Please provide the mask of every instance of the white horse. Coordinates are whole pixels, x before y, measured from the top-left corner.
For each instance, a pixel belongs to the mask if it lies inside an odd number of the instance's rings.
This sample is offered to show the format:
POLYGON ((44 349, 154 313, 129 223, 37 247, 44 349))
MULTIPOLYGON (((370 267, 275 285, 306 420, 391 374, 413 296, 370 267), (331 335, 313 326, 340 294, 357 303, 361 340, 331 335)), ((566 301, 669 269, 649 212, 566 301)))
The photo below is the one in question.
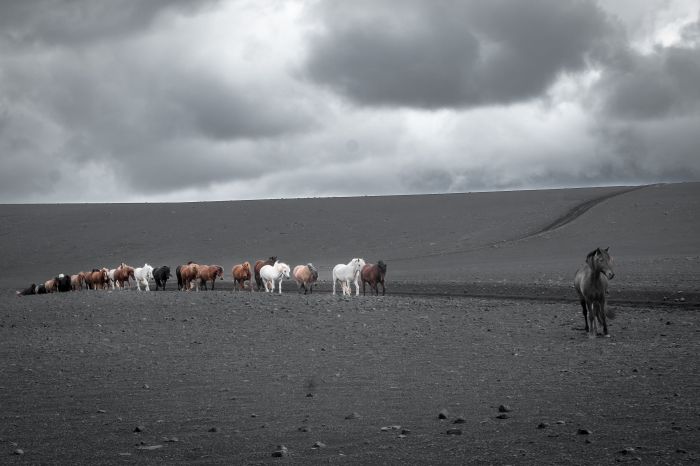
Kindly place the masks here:
POLYGON ((141 291, 141 284, 145 285, 145 290, 150 292, 149 281, 151 279, 153 279, 153 267, 146 263, 143 267, 137 268, 134 269, 134 277, 139 291, 141 291))
POLYGON ((356 287, 356 295, 359 295, 359 280, 361 268, 366 264, 364 260, 360 258, 354 258, 347 264, 337 264, 333 269, 332 276, 333 274, 333 295, 335 295, 336 289, 336 282, 340 281, 341 283, 343 295, 351 295, 351 285, 350 283, 353 279, 356 287))
POLYGON ((110 285, 112 290, 116 289, 115 288, 116 281, 115 280, 115 273, 116 269, 111 269, 108 271, 108 275, 109 285, 110 285))
POLYGON ((273 265, 265 265, 260 270, 260 276, 264 284, 266 292, 274 292, 275 285, 275 281, 279 280, 279 293, 282 294, 282 282, 284 278, 289 279, 290 277, 290 267, 286 264, 278 261, 273 265))

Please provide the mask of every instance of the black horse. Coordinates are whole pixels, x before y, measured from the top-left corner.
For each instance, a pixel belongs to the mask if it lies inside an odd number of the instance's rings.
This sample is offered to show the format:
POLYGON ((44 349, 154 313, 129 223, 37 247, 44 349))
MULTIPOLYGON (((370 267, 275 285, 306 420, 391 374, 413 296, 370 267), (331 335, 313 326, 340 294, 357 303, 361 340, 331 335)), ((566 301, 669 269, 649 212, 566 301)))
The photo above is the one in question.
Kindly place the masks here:
MULTIPOLYGON (((170 269, 168 266, 162 266, 157 268, 153 272, 153 276, 155 281, 156 287, 156 292, 161 286, 164 291, 165 289, 166 283, 169 278, 171 278, 170 269)), ((181 281, 180 274, 180 266, 178 266, 176 271, 178 278, 178 283, 182 282, 181 281)))

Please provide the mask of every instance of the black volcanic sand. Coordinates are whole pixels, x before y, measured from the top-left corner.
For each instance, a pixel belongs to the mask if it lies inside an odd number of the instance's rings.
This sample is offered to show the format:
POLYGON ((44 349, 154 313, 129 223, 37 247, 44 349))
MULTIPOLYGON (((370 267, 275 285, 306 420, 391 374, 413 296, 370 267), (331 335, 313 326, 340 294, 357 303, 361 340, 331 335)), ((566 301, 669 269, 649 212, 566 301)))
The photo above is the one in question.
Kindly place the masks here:
POLYGON ((700 183, 655 186, 434 196, 139 205, 0 206, 2 256, 7 272, 0 277, 0 417, 1 463, 286 463, 417 464, 440 463, 609 463, 613 462, 696 463, 700 460, 700 347, 700 243, 698 239, 700 183), (227 270, 226 290, 200 293, 92 291, 16 298, 13 291, 53 276, 99 266, 114 266, 123 260, 131 264, 175 265, 188 260, 222 264, 227 270), (587 338, 570 279, 587 252, 597 246, 610 246, 617 265, 609 296, 618 318, 610 324, 612 338, 587 338), (320 291, 309 296, 295 294, 292 283, 285 283, 283 295, 230 291, 230 267, 236 262, 277 254, 292 265, 312 261, 321 267, 320 291), (329 266, 355 256, 388 262, 387 297, 345 297, 329 295, 329 266), (272 457, 279 444, 287 446, 287 458, 272 457), (448 429, 460 429, 461 435, 447 435, 448 429))

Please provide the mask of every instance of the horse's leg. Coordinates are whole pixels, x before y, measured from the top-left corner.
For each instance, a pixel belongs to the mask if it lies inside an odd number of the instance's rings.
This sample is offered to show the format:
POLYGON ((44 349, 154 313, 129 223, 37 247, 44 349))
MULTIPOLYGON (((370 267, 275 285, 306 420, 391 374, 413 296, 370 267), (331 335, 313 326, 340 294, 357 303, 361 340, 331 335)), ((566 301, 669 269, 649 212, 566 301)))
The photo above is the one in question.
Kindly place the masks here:
POLYGON ((332 294, 335 295, 336 293, 336 282, 337 280, 335 276, 333 276, 333 285, 332 294))
POLYGON ((282 283, 283 281, 280 277, 279 284, 279 294, 282 294, 282 283))
POLYGON ((589 327, 587 313, 587 307, 585 299, 581 299, 580 302, 581 305, 583 310, 583 314, 585 326, 585 332, 589 333, 589 327))
POLYGON ((150 291, 149 280, 147 279, 143 280, 145 281, 145 291, 150 291))
POLYGON ((359 296, 359 273, 355 278, 356 296, 359 296))
POLYGON ((385 285, 383 280, 378 283, 381 283, 382 287, 383 291, 382 289, 382 294, 384 297, 385 293, 385 285))
POLYGON ((588 318, 589 330, 588 334, 590 338, 594 338, 597 332, 596 317, 595 318, 596 310, 595 311, 596 303, 592 301, 588 307, 588 318))
POLYGON ((603 328, 603 335, 606 337, 610 337, 607 326, 607 320, 605 312, 605 308, 606 302, 604 295, 600 303, 600 318, 603 328))

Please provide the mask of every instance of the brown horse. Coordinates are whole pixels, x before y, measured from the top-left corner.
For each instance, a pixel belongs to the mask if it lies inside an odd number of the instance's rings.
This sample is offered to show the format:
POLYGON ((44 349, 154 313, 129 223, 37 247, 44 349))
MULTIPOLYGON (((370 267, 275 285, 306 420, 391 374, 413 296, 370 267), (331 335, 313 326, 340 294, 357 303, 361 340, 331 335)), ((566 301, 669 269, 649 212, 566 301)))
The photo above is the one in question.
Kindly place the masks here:
POLYGON ((576 273, 574 280, 574 286, 577 292, 583 311, 586 332, 593 338, 597 333, 597 321, 603 326, 603 333, 605 337, 609 337, 606 317, 614 319, 614 313, 605 309, 608 281, 614 277, 612 266, 612 259, 608 252, 609 248, 603 249, 598 248, 587 255, 586 262, 576 273))
POLYGON ((125 283, 130 289, 130 278, 135 279, 134 272, 134 268, 125 264, 126 263, 121 263, 120 266, 115 269, 114 274, 114 281, 116 286, 120 288, 125 288, 125 283))
POLYGON ((44 284, 47 293, 51 293, 59 291, 58 290, 58 282, 57 278, 53 278, 49 280, 47 280, 44 284))
MULTIPOLYGON (((236 285, 237 283, 241 290, 245 289, 245 283, 246 281, 250 282, 251 278, 251 264, 247 261, 242 264, 235 265, 232 269, 232 274, 234 285, 234 290, 237 290, 236 285)), ((249 283, 250 291, 253 291, 252 283, 249 283)))
POLYGON ((86 273, 85 277, 85 281, 88 285, 88 289, 90 287, 95 290, 99 288, 104 289, 108 287, 109 281, 109 275, 108 277, 109 270, 105 268, 100 269, 95 269, 91 272, 86 273))
POLYGON ((277 256, 272 256, 265 260, 260 260, 256 261, 254 269, 254 274, 256 285, 257 291, 260 291, 263 286, 262 280, 260 276, 260 269, 265 265, 269 265, 273 266, 277 260, 277 256))
POLYGON ((201 265, 198 269, 197 278, 199 281, 201 287, 202 285, 206 291, 207 289, 207 282, 210 281, 212 282, 212 290, 214 290, 214 285, 217 277, 222 281, 224 277, 224 270, 222 266, 218 265, 201 265))
POLYGON ((180 266, 180 275, 182 282, 182 291, 190 291, 191 287, 196 287, 197 291, 199 290, 199 282, 197 278, 199 271, 199 264, 193 263, 194 262, 183 265, 180 266))
POLYGON ((84 275, 82 272, 74 275, 71 275, 71 289, 74 291, 78 290, 82 290, 84 281, 84 275))
POLYGON ((305 265, 297 265, 293 270, 293 276, 299 288, 299 294, 303 288, 305 294, 312 293, 313 284, 318 280, 318 271, 312 263, 309 263, 305 265))
POLYGON ((368 264, 363 267, 360 274, 363 286, 363 295, 366 295, 366 291, 365 286, 368 282, 370 286, 375 292, 378 296, 378 284, 381 284, 382 288, 382 295, 385 295, 385 278, 387 267, 385 263, 381 260, 376 264, 368 264))

